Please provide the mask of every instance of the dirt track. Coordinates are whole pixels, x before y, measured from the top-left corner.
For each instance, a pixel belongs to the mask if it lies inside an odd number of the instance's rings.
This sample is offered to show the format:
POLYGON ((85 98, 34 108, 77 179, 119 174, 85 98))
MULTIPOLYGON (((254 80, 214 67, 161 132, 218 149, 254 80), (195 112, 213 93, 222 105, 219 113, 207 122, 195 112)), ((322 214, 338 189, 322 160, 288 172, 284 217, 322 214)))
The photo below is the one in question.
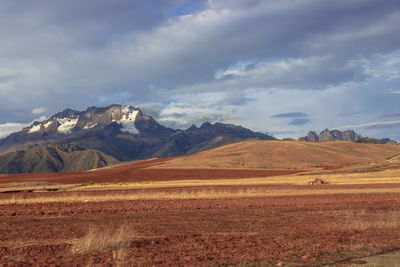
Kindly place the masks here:
POLYGON ((363 229, 348 223, 361 219, 368 222, 373 222, 391 214, 400 215, 400 194, 348 194, 342 195, 273 197, 209 200, 129 201, 86 203, 55 203, 20 205, 0 205, 0 262, 5 266, 40 266, 54 264, 66 266, 112 266, 118 260, 122 260, 126 263, 140 266, 159 265, 234 265, 240 264, 263 265, 282 263, 289 264, 317 265, 322 263, 351 262, 355 258, 400 248, 400 233, 397 227, 383 227, 377 224, 370 229, 363 229), (128 247, 124 249, 123 259, 117 259, 112 249, 81 254, 71 254, 71 243, 85 235, 90 228, 107 229, 116 229, 122 225, 129 226, 136 232, 128 247))

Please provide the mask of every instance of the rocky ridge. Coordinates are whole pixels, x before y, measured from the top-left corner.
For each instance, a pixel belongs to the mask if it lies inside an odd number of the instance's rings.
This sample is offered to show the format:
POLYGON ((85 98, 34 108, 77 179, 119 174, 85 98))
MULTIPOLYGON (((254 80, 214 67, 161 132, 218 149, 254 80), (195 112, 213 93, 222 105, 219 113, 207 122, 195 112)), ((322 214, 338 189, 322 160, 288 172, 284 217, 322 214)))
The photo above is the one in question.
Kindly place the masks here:
POLYGON ((357 133, 353 130, 345 130, 345 131, 325 129, 318 134, 313 131, 309 131, 305 137, 301 137, 297 140, 302 141, 312 142, 327 141, 348 141, 362 143, 369 143, 384 144, 388 143, 392 144, 396 143, 396 142, 387 138, 383 139, 375 139, 366 137, 362 137, 361 135, 357 133))

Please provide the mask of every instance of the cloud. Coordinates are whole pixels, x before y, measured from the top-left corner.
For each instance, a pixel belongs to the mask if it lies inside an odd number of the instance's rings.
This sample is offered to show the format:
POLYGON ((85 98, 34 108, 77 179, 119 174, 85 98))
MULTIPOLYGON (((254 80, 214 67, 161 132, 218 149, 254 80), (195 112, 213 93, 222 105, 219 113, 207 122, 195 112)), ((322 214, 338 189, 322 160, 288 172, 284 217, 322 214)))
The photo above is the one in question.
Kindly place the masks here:
POLYGON ((273 136, 278 135, 290 135, 297 134, 297 132, 295 131, 274 131, 266 133, 273 136))
POLYGON ((7 136, 12 133, 20 130, 24 127, 28 126, 30 124, 16 123, 3 123, 5 124, 0 124, 0 138, 6 137, 7 136))
POLYGON ((400 90, 390 89, 386 90, 386 93, 389 94, 393 94, 400 95, 400 90))
POLYGON ((302 112, 291 112, 289 113, 284 113, 276 114, 270 117, 273 118, 296 118, 305 117, 308 115, 302 112))
POLYGON ((290 125, 302 125, 306 124, 310 122, 310 120, 305 118, 296 118, 298 119, 294 119, 289 122, 290 125))
POLYGON ((392 114, 385 114, 379 117, 381 118, 396 117, 400 117, 400 113, 396 113, 392 114))
MULTIPOLYGON (((271 118, 288 118, 292 119, 287 123, 290 125, 300 126, 303 125, 310 123, 310 120, 307 118, 305 118, 309 116, 305 113, 301 112, 291 112, 287 113, 282 113, 271 116, 271 118)), ((285 131, 287 132, 291 132, 289 131, 285 131)), ((285 132, 284 130, 283 133, 285 133, 285 132)))
POLYGON ((48 119, 46 116, 42 116, 36 119, 31 122, 25 123, 20 123, 8 122, 0 124, 0 138, 6 137, 12 133, 22 130, 22 128, 29 126, 34 122, 36 121, 40 122, 44 121, 48 119))
MULTIPOLYGON (((388 81, 400 79, 400 51, 396 51, 391 53, 383 55, 376 55, 372 57, 370 61, 365 61, 364 69, 366 74, 371 76, 375 78, 382 78, 388 81)), ((392 92, 396 93, 400 90, 396 90, 390 89, 387 91, 392 92)))
POLYGON ((31 113, 36 115, 39 114, 43 113, 47 111, 47 108, 45 107, 41 107, 39 108, 34 108, 31 113))
MULTIPOLYGON (((262 130, 275 128, 276 132, 307 131, 306 127, 319 128, 334 128, 340 125, 353 125, 386 114, 398 112, 400 80, 400 27, 400 2, 396 0, 348 0, 328 1, 310 0, 278 1, 238 0, 202 1, 170 0, 154 2, 150 1, 100 0, 94 6, 86 1, 73 0, 57 3, 49 0, 27 1, 4 0, 0 8, 0 31, 2 35, 0 77, 0 123, 32 121, 37 115, 31 112, 38 107, 46 107, 49 113, 55 113, 68 107, 81 110, 93 105, 103 106, 114 103, 135 103, 167 124, 181 127, 202 121, 207 117, 212 120, 225 120, 262 130), (309 116, 295 117, 280 117, 288 120, 276 120, 275 115, 284 114, 288 110, 301 110, 309 116)), ((383 129, 375 135, 385 135, 391 132, 383 129)))
POLYGON ((362 124, 354 125, 348 125, 339 127, 340 129, 359 128, 381 128, 396 127, 400 127, 400 121, 386 121, 382 122, 371 122, 362 124))

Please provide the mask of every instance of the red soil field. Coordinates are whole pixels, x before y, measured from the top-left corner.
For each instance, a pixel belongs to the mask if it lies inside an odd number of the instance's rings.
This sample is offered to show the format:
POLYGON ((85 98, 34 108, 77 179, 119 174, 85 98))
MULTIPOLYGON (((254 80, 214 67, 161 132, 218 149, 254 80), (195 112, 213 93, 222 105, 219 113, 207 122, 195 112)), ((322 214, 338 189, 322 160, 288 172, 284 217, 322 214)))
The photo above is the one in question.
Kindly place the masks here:
POLYGON ((344 166, 335 166, 323 165, 314 166, 317 168, 322 168, 324 170, 334 170, 342 168, 344 166))
POLYGON ((65 184, 75 184, 91 182, 101 183, 112 182, 126 182, 149 181, 187 180, 192 179, 223 179, 242 178, 265 177, 298 173, 302 170, 271 170, 249 169, 176 169, 148 168, 157 165, 159 166, 172 159, 154 159, 150 160, 133 162, 118 165, 94 171, 84 172, 58 173, 43 173, 21 174, 8 174, 0 175, 0 184, 19 182, 47 182, 65 184))
MULTIPOLYGON (((399 188, 400 184, 324 185, 315 186, 275 184, 271 185, 209 186, 165 188, 110 190, 103 191, 7 193, 0 193, 0 201, 8 199, 49 198, 81 196, 123 194, 162 192, 169 194, 202 190, 240 192, 240 198, 210 199, 106 201, 100 202, 56 202, 27 204, 0 204, 0 266, 215 266, 320 266, 325 264, 339 266, 359 262, 362 257, 400 250, 400 193, 373 193, 376 188, 399 188), (108 231, 114 233, 123 228, 130 229, 127 242, 120 246, 77 252, 74 245, 93 230, 99 235, 108 231), (246 197, 246 190, 272 190, 314 190, 349 189, 350 193, 267 197, 246 197), (360 194, 351 193, 351 189, 363 189, 366 193, 360 194)), ((318 172, 343 171, 337 167, 363 163, 368 167, 370 162, 383 162, 378 169, 394 167, 385 161, 400 151, 400 147, 350 144, 343 142, 335 143, 307 144, 296 142, 282 144, 275 142, 264 143, 255 141, 236 144, 191 156, 131 162, 89 172, 0 175, 0 187, 9 187, 16 183, 28 183, 44 182, 65 184, 161 181, 199 179, 225 179, 263 177, 291 174, 319 168, 318 172), (226 168, 233 162, 241 168, 226 168), (196 164, 194 169, 185 168, 191 163, 196 164)))
POLYGON ((72 254, 71 243, 81 238, 91 229, 115 230, 121 226, 129 226, 136 234, 127 247, 123 248, 123 261, 129 266, 176 265, 195 266, 228 266, 249 265, 266 266, 279 264, 315 266, 338 263, 345 264, 355 262, 361 257, 400 249, 400 233, 397 226, 384 226, 372 223, 370 228, 359 227, 351 223, 361 219, 366 222, 374 222, 400 214, 400 194, 373 194, 362 194, 266 197, 258 198, 191 200, 170 200, 166 201, 148 200, 108 202, 20 204, 0 205, 0 266, 47 266, 52 264, 62 266, 115 266, 116 262, 116 252, 112 248, 80 254, 72 254))

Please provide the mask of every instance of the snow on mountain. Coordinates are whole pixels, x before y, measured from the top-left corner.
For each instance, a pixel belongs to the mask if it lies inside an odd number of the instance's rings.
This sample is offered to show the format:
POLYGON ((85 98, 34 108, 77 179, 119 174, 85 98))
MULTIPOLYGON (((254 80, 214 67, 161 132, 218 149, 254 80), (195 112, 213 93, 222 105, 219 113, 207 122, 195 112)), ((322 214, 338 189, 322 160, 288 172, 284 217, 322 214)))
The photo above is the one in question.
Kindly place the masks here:
POLYGON ((33 125, 29 130, 28 132, 31 133, 38 132, 40 130, 41 126, 41 124, 36 124, 38 125, 33 125))
POLYGON ((60 124, 58 127, 58 132, 66 134, 69 134, 71 131, 75 126, 78 121, 79 117, 75 118, 71 118, 65 117, 67 118, 57 118, 57 120, 60 124))
POLYGON ((99 126, 105 126, 113 122, 119 123, 121 131, 133 134, 140 134, 139 130, 135 126, 137 116, 140 114, 140 110, 136 108, 129 106, 111 105, 111 106, 104 108, 91 107, 86 110, 81 112, 69 109, 67 109, 54 115, 47 120, 33 123, 32 125, 22 130, 30 134, 35 133, 47 132, 50 133, 61 133, 67 135, 77 131, 86 130, 99 126))
POLYGON ((98 124, 99 123, 96 123, 92 124, 87 124, 82 128, 84 129, 88 129, 96 127, 98 124))
POLYGON ((121 111, 122 111, 122 118, 119 120, 112 120, 118 123, 122 126, 122 129, 120 130, 134 134, 138 134, 139 132, 137 128, 135 127, 135 123, 137 115, 139 112, 139 110, 133 110, 128 107, 125 106, 121 111))
POLYGON ((54 121, 49 121, 46 123, 42 125, 47 129, 53 122, 54 121))

